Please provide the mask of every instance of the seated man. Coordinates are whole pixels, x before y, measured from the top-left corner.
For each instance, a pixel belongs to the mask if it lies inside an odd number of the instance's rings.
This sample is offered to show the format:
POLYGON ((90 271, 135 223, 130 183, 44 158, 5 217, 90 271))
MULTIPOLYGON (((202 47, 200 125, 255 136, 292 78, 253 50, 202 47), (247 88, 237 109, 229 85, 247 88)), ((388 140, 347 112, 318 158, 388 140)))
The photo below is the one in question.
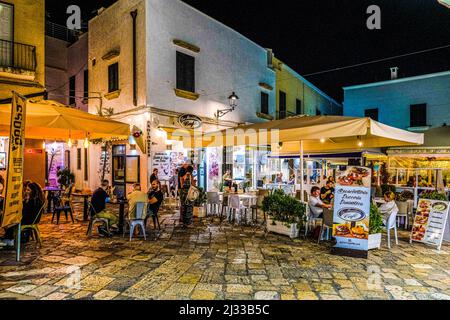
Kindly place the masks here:
MULTIPOLYGON (((109 180, 103 180, 101 186, 96 190, 94 192, 91 199, 92 208, 90 214, 92 218, 94 216, 98 218, 102 218, 107 220, 110 227, 118 224, 118 217, 113 213, 106 210, 106 203, 109 196, 108 195, 107 191, 109 187, 109 180)), ((103 226, 99 226, 98 229, 99 234, 106 236, 112 236, 112 234, 107 232, 106 228, 103 226)))
POLYGON ((333 207, 329 204, 324 204, 320 198, 320 188, 316 186, 313 186, 311 190, 311 195, 309 201, 309 205, 311 213, 312 218, 322 218, 323 216, 323 209, 325 208, 329 208, 333 207))
MULTIPOLYGON (((145 203, 144 212, 147 212, 148 194, 142 191, 141 190, 141 186, 138 182, 133 185, 133 190, 127 197, 129 206, 128 213, 128 219, 132 220, 137 218, 136 217, 136 204, 139 203, 145 203)), ((145 219, 145 215, 141 218, 145 219)))
POLYGON ((154 224, 157 220, 157 215, 164 198, 164 196, 161 190, 161 186, 159 180, 154 180, 151 184, 151 188, 148 193, 148 215, 153 217, 154 224))

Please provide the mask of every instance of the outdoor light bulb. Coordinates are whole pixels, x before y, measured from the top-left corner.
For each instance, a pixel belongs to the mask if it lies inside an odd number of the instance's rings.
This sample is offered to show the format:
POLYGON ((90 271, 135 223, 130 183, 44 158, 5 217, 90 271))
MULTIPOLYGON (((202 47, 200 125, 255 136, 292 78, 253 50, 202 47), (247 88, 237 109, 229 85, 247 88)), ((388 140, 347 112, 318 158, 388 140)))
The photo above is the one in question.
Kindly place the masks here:
POLYGON ((325 143, 326 139, 325 141, 325 138, 321 138, 320 141, 321 143, 325 143))
POLYGON ((358 146, 361 147, 363 146, 363 142, 362 141, 358 141, 358 146))
POLYGON ((88 148, 89 146, 89 142, 88 138, 85 138, 84 143, 84 148, 88 148))
POLYGON ((72 140, 73 139, 69 138, 67 144, 69 148, 72 148, 73 142, 72 144, 72 140))

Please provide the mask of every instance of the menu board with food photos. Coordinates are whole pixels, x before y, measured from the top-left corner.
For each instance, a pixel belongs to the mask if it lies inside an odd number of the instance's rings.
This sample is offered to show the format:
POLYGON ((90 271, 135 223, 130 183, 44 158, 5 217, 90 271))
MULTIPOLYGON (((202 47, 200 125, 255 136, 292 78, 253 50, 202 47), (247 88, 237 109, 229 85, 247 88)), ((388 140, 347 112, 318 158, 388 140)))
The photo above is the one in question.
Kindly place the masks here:
POLYGON ((335 192, 333 226, 333 234, 337 242, 335 248, 339 248, 349 250, 355 250, 367 254, 368 248, 369 228, 370 210, 371 172, 369 168, 350 166, 342 168, 337 173, 335 192))
POLYGON ((435 246, 440 250, 444 236, 449 212, 450 203, 448 202, 424 199, 420 199, 415 217, 411 235, 411 241, 420 242, 435 246))

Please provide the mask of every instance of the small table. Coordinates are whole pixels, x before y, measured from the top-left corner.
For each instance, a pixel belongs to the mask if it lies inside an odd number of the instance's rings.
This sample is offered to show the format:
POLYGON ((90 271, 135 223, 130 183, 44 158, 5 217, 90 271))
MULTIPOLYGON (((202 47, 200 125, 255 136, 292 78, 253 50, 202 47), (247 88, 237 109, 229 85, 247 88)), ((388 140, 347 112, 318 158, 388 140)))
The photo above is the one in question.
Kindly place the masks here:
POLYGON ((83 202, 83 221, 87 221, 89 220, 88 209, 88 205, 89 207, 88 199, 93 195, 89 193, 72 193, 72 196, 78 197, 82 197, 84 201, 83 202))
POLYGON ((52 213, 54 206, 55 193, 59 193, 63 191, 65 191, 64 190, 58 187, 45 187, 43 190, 43 191, 48 193, 47 199, 48 199, 47 213, 52 213))
POLYGON ((118 229, 119 234, 122 234, 123 232, 124 223, 125 205, 129 202, 126 200, 117 200, 113 201, 107 202, 112 205, 119 205, 119 216, 118 229))

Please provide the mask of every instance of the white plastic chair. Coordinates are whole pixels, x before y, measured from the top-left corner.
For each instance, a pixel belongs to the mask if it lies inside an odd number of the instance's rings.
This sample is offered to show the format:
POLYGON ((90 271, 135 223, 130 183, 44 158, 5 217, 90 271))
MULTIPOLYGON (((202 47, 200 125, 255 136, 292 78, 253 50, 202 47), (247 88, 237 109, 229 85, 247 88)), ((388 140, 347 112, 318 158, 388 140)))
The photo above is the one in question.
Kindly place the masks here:
POLYGON ((331 229, 332 231, 333 225, 333 211, 329 209, 324 209, 323 214, 322 224, 318 239, 318 245, 320 242, 321 238, 323 238, 323 235, 326 228, 327 235, 327 239, 331 238, 330 237, 329 233, 331 229))
POLYGON ((390 232, 391 229, 394 229, 394 232, 396 245, 398 245, 397 223, 396 219, 397 219, 398 210, 396 207, 391 213, 388 218, 386 222, 386 227, 388 242, 388 248, 391 249, 390 232))
POLYGON ((400 219, 398 219, 399 218, 403 218, 404 220, 404 225, 405 229, 408 229, 409 223, 409 203, 405 201, 396 201, 396 204, 398 208, 397 218, 397 223, 397 227, 400 227, 400 219))
POLYGON ((214 213, 217 214, 221 204, 220 197, 218 192, 207 192, 207 206, 206 204, 207 216, 209 212, 210 211, 214 211, 211 209, 215 208, 214 213))
POLYGON ((236 220, 236 213, 238 213, 238 223, 240 223, 241 217, 240 218, 240 213, 243 208, 242 204, 241 206, 241 201, 239 196, 237 195, 230 195, 229 198, 229 206, 230 212, 228 217, 229 223, 237 221, 236 220))
MULTIPOLYGON (((136 218, 126 220, 126 222, 128 226, 130 231, 130 235, 129 239, 131 242, 135 227, 139 225, 141 228, 143 234, 144 240, 146 240, 145 221, 145 219, 147 211, 147 204, 142 202, 138 202, 137 204, 136 202, 136 218)), ((124 226, 123 231, 123 238, 125 235, 125 230, 126 228, 124 226)))
POLYGON ((321 218, 316 218, 312 215, 310 207, 308 202, 303 202, 303 205, 304 203, 306 207, 305 220, 305 232, 304 234, 305 238, 306 238, 310 229, 311 224, 314 223, 314 228, 319 220, 321 223, 323 219, 321 218))

